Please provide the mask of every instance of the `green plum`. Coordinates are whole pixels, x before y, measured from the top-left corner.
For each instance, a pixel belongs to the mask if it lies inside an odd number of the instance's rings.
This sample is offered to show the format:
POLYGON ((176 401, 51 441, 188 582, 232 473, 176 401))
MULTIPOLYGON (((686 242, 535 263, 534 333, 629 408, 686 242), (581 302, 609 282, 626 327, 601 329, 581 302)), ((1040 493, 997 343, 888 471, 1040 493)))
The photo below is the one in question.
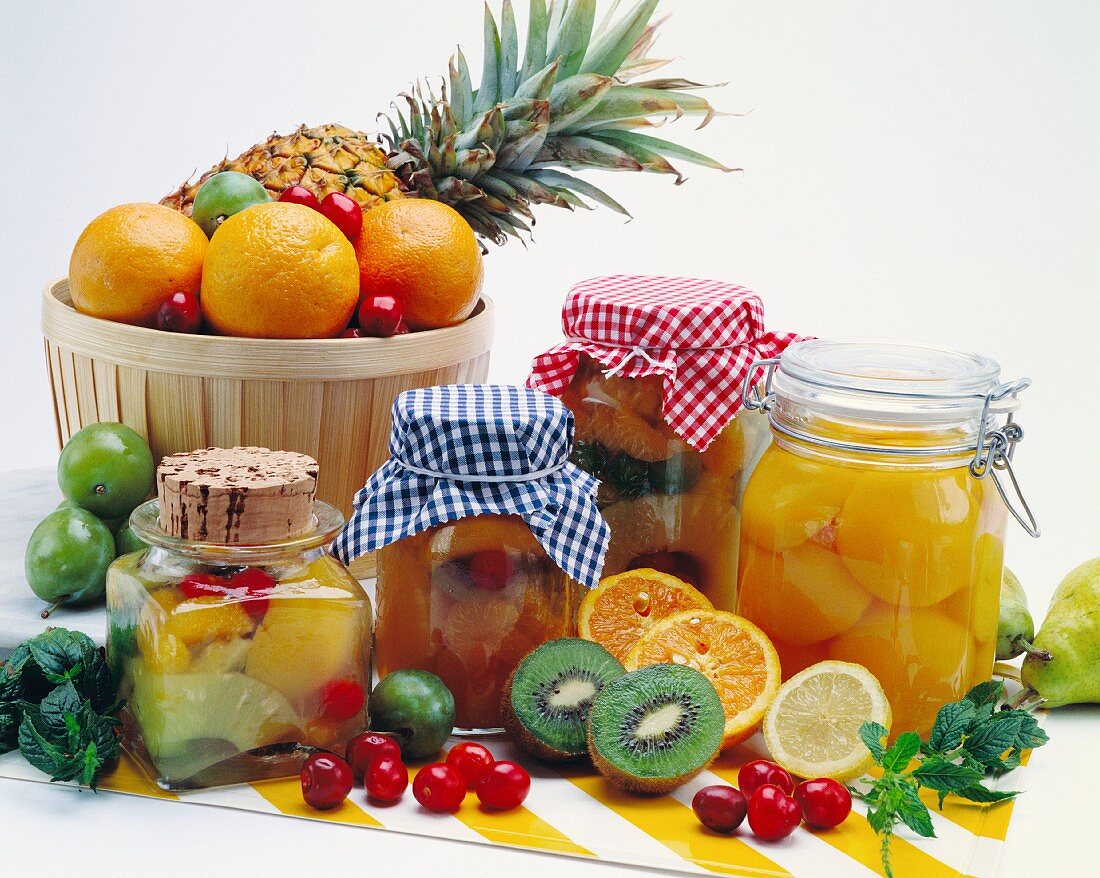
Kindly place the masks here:
POLYGON ((115 558, 115 541, 106 525, 90 512, 80 508, 63 508, 54 511, 39 523, 32 534, 25 553, 25 575, 34 594, 51 605, 43 614, 44 619, 59 605, 79 606, 93 602, 101 597, 105 590, 107 569, 115 558))
POLYGON ((430 758, 439 751, 453 730, 455 711, 454 697, 440 677, 428 671, 415 669, 402 669, 390 673, 376 685, 370 697, 369 708, 372 730, 393 733, 399 742, 403 755, 416 759, 430 758))
MULTIPOLYGON (((125 525, 129 519, 128 514, 117 518, 100 519, 116 537, 121 527, 125 525)), ((65 498, 58 504, 57 509, 68 508, 82 508, 75 501, 65 498)))
POLYGON ((130 428, 118 423, 103 422, 90 425, 77 432, 64 447, 58 463, 58 483, 65 496, 78 506, 106 520, 125 517, 148 496, 153 484, 155 469, 152 455, 148 445, 142 437, 130 428))
POLYGON ((232 171, 224 171, 210 177, 200 188, 194 199, 192 218, 202 229, 208 238, 213 236, 220 224, 228 217, 249 207, 273 200, 261 183, 249 175, 232 171))
POLYGON ((125 523, 116 531, 114 536, 116 549, 116 555, 119 556, 145 550, 149 548, 149 544, 137 536, 132 529, 129 523, 125 523))

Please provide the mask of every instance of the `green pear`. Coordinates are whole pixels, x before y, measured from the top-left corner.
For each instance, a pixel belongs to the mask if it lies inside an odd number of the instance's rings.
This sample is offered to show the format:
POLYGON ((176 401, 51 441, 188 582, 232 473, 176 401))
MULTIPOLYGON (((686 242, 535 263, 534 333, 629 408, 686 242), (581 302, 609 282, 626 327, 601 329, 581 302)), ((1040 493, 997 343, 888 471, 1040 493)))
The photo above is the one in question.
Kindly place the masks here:
POLYGON ((1029 643, 1034 639, 1034 622, 1030 613, 1026 594, 1019 580, 1012 571, 1004 567, 1000 593, 998 636, 996 650, 996 659, 1003 661, 1012 659, 1025 652, 1025 646, 1020 642, 1029 643))
POLYGON ((1064 578, 1053 595, 1049 609, 1033 644, 1036 651, 1049 651, 1050 659, 1029 652, 1023 663, 1021 677, 1023 684, 1040 693, 1048 708, 1071 704, 1100 702, 1100 558, 1095 558, 1077 567, 1064 578))

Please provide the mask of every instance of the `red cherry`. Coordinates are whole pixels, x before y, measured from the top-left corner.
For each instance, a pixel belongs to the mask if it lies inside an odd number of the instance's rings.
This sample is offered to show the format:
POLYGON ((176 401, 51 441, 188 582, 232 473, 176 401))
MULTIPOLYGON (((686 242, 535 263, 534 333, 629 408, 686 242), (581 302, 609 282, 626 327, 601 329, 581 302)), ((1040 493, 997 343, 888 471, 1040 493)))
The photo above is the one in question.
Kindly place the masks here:
POLYGON ((393 334, 398 335, 408 334, 410 330, 407 324, 402 320, 393 334))
POLYGON ((362 338, 366 337, 362 330, 356 327, 350 327, 341 332, 339 338, 362 338))
POLYGON ((480 779, 494 763, 494 758, 491 752, 481 744, 474 742, 461 742, 450 749, 446 757, 446 763, 456 768, 465 778, 468 789, 473 790, 480 779))
POLYGON ((266 613, 269 603, 268 594, 275 589, 277 582, 272 576, 260 568, 248 567, 230 577, 229 582, 230 587, 239 591, 242 596, 242 608, 255 620, 259 620, 266 613))
POLYGON ((791 834, 801 821, 801 809, 796 801, 775 784, 763 784, 754 791, 749 798, 747 808, 747 817, 752 832, 760 838, 769 841, 776 841, 791 834))
POLYGON ((350 766, 341 758, 329 753, 317 753, 308 758, 301 769, 300 778, 303 796, 306 803, 316 809, 325 810, 337 807, 345 800, 353 785, 353 776, 350 766))
POLYGON ((393 803, 400 799, 408 785, 408 770, 400 758, 388 755, 375 759, 365 771, 364 781, 368 797, 381 803, 393 803))
POLYGON ((161 306, 157 313, 156 322, 157 328, 164 331, 183 333, 198 333, 202 326, 202 313, 198 298, 192 293, 180 291, 172 294, 161 306))
POLYGON ((281 192, 278 198, 279 202, 301 204, 315 210, 320 211, 320 203, 314 193, 304 186, 298 185, 294 185, 281 192))
POLYGON ((470 579, 476 587, 491 591, 498 591, 505 588, 513 576, 513 563, 508 553, 502 550, 487 549, 470 556, 468 560, 468 571, 470 579))
POLYGON ((512 761, 498 761, 493 764, 477 783, 476 790, 477 796, 485 807, 496 810, 507 810, 519 807, 526 798, 530 790, 531 780, 529 773, 521 766, 512 761))
POLYGON ((356 201, 344 193, 338 192, 331 192, 320 201, 320 212, 337 226, 340 230, 350 241, 355 242, 359 237, 362 229, 363 219, 362 210, 356 201))
POLYGON ((376 732, 366 732, 352 738, 347 745, 346 759, 351 766, 356 780, 363 780, 366 771, 372 763, 384 757, 401 761, 401 753, 399 744, 392 737, 376 732))
POLYGON ((794 798, 801 807, 804 820, 810 826, 823 829, 834 827, 844 822, 851 811, 852 801, 850 792, 844 785, 833 779, 827 778, 818 778, 801 782, 794 791, 794 798))
POLYGON ((344 722, 361 713, 365 704, 365 695, 362 687, 356 680, 349 678, 342 678, 330 681, 322 687, 320 694, 320 710, 323 718, 336 722, 344 722))
POLYGON ((788 795, 793 793, 795 784, 790 774, 780 766, 773 762, 766 760, 754 760, 742 766, 738 773, 738 787, 746 797, 750 797, 755 790, 765 784, 773 784, 779 787, 788 795))
POLYGON ((388 295, 365 295, 361 301, 358 311, 358 317, 359 327, 363 335, 375 337, 389 337, 396 334, 402 322, 402 310, 399 302, 395 297, 388 295))
POLYGON ((692 807, 699 821, 710 830, 722 833, 731 833, 744 821, 747 810, 747 802, 743 792, 731 786, 721 785, 712 785, 700 789, 693 798, 692 807))
POLYGON ((212 574, 202 573, 194 573, 184 576, 178 583, 179 590, 185 598, 212 597, 227 597, 230 593, 230 589, 226 581, 212 574))
POLYGON ((458 809, 464 800, 467 791, 465 779, 455 767, 442 763, 432 763, 419 770, 413 780, 413 795, 420 804, 431 811, 444 812, 452 812, 458 809))

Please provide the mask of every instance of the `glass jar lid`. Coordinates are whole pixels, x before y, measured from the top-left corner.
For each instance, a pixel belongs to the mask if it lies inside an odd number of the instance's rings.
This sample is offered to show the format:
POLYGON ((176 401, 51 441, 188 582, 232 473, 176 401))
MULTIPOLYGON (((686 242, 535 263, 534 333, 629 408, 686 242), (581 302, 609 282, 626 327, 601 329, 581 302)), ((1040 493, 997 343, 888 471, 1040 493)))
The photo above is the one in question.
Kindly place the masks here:
POLYGON ((167 533, 161 526, 159 513, 160 501, 155 498, 136 508, 130 516, 130 526, 138 537, 151 545, 179 554, 213 563, 234 564, 256 563, 302 553, 331 543, 344 524, 344 516, 338 509, 320 501, 313 501, 314 527, 300 536, 272 543, 247 545, 237 544, 232 545, 181 538, 167 533))
MULTIPOLYGON (((792 344, 782 353, 771 385, 777 399, 807 406, 820 415, 847 417, 884 424, 909 424, 917 422, 931 426, 957 426, 969 437, 978 434, 987 396, 998 384, 1001 368, 996 361, 983 355, 925 344, 871 340, 817 339, 792 344)), ((990 408, 989 415, 1011 411, 1019 405, 1011 395, 990 408)))

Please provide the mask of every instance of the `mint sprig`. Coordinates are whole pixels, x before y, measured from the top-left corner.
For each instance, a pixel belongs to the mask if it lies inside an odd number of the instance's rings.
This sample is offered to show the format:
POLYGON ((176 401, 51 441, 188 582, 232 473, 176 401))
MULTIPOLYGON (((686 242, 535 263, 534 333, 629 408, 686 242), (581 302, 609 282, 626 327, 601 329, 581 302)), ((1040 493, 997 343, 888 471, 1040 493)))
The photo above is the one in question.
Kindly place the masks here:
POLYGON ((85 634, 60 628, 52 628, 16 648, 0 666, 0 754, 17 748, 31 765, 50 775, 52 781, 76 781, 94 790, 100 770, 118 757, 119 745, 115 730, 118 723, 114 716, 121 707, 104 655, 85 634))
POLYGON ((914 732, 901 733, 890 748, 885 745, 889 730, 877 723, 863 723, 859 732, 876 765, 882 769, 882 778, 862 778, 867 791, 852 790, 868 803, 868 822, 880 837, 882 861, 887 878, 893 878, 889 845, 900 822, 922 837, 936 837, 929 810, 919 796, 920 788, 936 791, 940 810, 948 794, 977 803, 999 802, 1015 797, 1019 791, 992 790, 983 784, 988 775, 997 776, 1018 766, 1025 750, 1044 745, 1049 739, 1029 710, 1007 704, 1002 681, 988 681, 973 688, 964 699, 942 706, 926 741, 914 732), (917 765, 909 769, 915 758, 917 765))

